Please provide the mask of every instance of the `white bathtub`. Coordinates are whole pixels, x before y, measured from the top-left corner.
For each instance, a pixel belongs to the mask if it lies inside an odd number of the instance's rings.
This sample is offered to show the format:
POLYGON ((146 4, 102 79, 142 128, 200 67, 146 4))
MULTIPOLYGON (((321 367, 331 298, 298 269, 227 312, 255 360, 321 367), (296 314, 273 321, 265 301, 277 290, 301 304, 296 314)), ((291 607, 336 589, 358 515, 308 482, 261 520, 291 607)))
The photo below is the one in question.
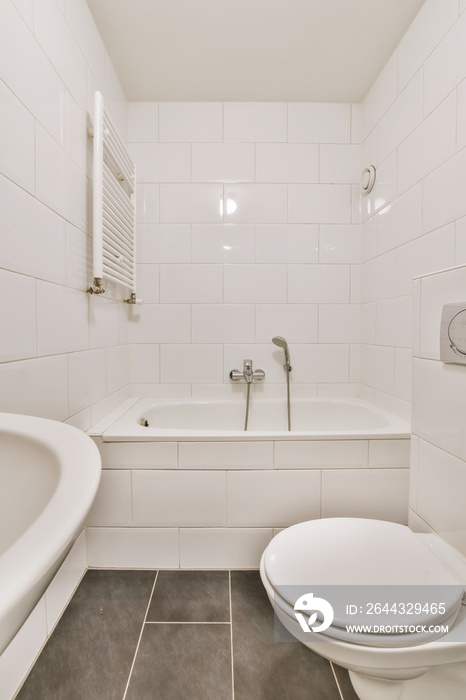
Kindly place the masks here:
POLYGON ((292 399, 291 419, 293 431, 287 432, 287 409, 284 400, 251 399, 248 431, 244 431, 245 402, 238 400, 210 400, 188 399, 157 400, 144 398, 138 401, 103 433, 103 440, 111 442, 123 441, 182 440, 222 441, 272 440, 373 439, 379 438, 392 439, 407 438, 410 434, 410 423, 362 399, 292 399), (149 428, 139 424, 142 419, 148 420, 149 428))
POLYGON ((21 415, 0 413, 0 655, 25 621, 44 592, 84 525, 87 514, 96 494, 100 479, 101 461, 99 452, 90 438, 76 428, 54 421, 21 415))

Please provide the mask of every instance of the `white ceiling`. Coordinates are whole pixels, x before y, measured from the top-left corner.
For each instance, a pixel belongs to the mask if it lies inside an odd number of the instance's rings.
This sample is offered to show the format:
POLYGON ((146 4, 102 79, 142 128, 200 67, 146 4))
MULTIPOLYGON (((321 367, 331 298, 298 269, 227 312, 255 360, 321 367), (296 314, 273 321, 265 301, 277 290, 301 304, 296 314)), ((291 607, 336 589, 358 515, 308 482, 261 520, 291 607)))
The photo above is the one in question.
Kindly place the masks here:
POLYGON ((132 101, 288 101, 361 102, 425 0, 87 0, 128 98, 132 101))

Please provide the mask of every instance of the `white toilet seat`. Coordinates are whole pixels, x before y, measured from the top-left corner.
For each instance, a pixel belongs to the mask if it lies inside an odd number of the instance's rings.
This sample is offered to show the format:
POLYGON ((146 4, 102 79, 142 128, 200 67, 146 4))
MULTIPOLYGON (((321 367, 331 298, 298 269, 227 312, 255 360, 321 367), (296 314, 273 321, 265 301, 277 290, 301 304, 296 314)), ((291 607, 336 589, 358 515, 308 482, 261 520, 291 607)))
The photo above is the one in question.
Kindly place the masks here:
MULTIPOLYGON (((325 588, 337 584, 341 586, 419 586, 418 592, 427 584, 441 585, 446 610, 441 614, 430 609, 421 616, 416 616, 416 625, 453 625, 461 608, 463 588, 436 558, 407 527, 388 522, 353 518, 333 518, 305 522, 287 529, 278 534, 265 550, 261 563, 261 574, 270 599, 290 621, 291 626, 299 628, 294 612, 294 604, 301 593, 325 588)), ((355 644, 383 647, 396 647, 413 646, 433 641, 443 636, 443 631, 434 632, 381 634, 348 632, 345 625, 358 624, 358 620, 339 611, 330 628, 313 636, 323 641, 332 639, 355 644)), ((386 624, 399 625, 401 620, 394 615, 386 624)))

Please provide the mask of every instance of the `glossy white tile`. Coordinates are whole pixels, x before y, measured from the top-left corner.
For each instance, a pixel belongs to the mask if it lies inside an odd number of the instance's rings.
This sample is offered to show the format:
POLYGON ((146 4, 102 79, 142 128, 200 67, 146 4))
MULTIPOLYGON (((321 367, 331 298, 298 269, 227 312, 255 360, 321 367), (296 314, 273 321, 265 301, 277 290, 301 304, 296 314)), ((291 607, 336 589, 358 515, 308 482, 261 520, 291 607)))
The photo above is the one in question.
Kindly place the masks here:
MULTIPOLYGON (((400 295, 412 293, 414 277, 450 267, 463 261, 455 257, 455 226, 453 223, 417 238, 413 241, 397 248, 396 255, 396 292, 400 295)), ((458 247, 458 235, 456 241, 458 247)), ((466 255, 464 261, 466 262, 466 255)))
POLYGON ((319 237, 318 226, 314 224, 256 224, 256 263, 316 263, 318 259, 319 237))
POLYGON ((0 297, 5 300, 0 309, 0 328, 2 329, 0 337, 0 362, 6 362, 35 356, 37 351, 36 342, 36 284, 34 279, 0 269, 0 297))
POLYGON ((254 304, 192 304, 192 343, 243 343, 254 342, 254 304))
POLYGON ((275 469, 311 469, 344 468, 352 467, 359 468, 367 468, 368 460, 368 442, 363 440, 343 440, 327 441, 314 440, 310 441, 280 441, 275 443, 275 469))
POLYGON ((131 158, 136 166, 137 178, 139 183, 180 182, 186 183, 190 181, 190 144, 166 143, 147 143, 129 143, 128 150, 131 158))
POLYGON ((423 115, 423 71, 418 71, 394 102, 380 121, 377 128, 378 142, 378 156, 379 162, 383 162, 387 156, 391 154, 417 126, 421 123, 423 115))
POLYGON ((384 300, 377 302, 376 339, 376 344, 387 346, 410 348, 412 344, 412 297, 409 295, 394 299, 384 300))
POLYGON ((26 414, 58 420, 63 420, 74 411, 68 411, 67 360, 65 355, 59 355, 49 357, 30 359, 19 362, 12 362, 0 364, 0 380, 2 388, 2 393, 0 397, 0 410, 5 412, 26 414))
POLYGON ((302 103, 288 103, 288 141, 303 143, 350 143, 350 105, 346 104, 302 103))
POLYGON ((89 347, 89 296, 82 292, 58 285, 37 281, 37 346, 39 355, 48 355, 85 349, 89 347))
POLYGON ((466 204, 464 199, 461 184, 466 176, 466 149, 463 149, 423 179, 423 231, 427 232, 465 215, 466 211, 466 204))
POLYGON ((160 303, 221 303, 223 299, 223 270, 221 265, 195 264, 188 265, 162 264, 160 268, 160 303))
POLYGON ((208 143, 201 144, 193 143, 191 148, 192 160, 192 182, 254 182, 254 165, 255 159, 254 144, 242 143, 231 144, 227 143, 208 143))
POLYGON ((129 142, 154 142, 158 141, 158 103, 150 102, 128 102, 128 132, 127 137, 129 142))
POLYGON ((279 303, 286 302, 286 265, 253 265, 229 264, 224 266, 224 303, 279 303))
POLYGON ((131 344, 129 354, 129 371, 131 383, 159 382, 159 346, 155 344, 131 344))
POLYGON ((179 568, 179 528, 122 528, 118 527, 108 528, 99 528, 89 527, 87 531, 88 549, 88 563, 90 567, 113 568, 179 568))
POLYGON ((361 171, 361 154, 359 145, 320 144, 320 171, 319 182, 324 183, 359 183, 361 171))
POLYGON ((319 183, 319 149, 318 145, 298 144, 256 144, 256 182, 295 183, 319 183))
POLYGON ((161 381, 171 383, 221 382, 223 378, 223 355, 222 346, 218 344, 205 345, 191 345, 163 344, 161 348, 161 381))
POLYGON ((410 439, 403 439, 401 440, 369 440, 369 467, 399 467, 408 468, 410 464, 410 439))
POLYGON ((190 306, 186 304, 143 304, 131 309, 129 321, 129 343, 189 343, 191 338, 191 319, 190 306))
POLYGON ((71 353, 68 357, 68 376, 69 410, 71 414, 75 413, 105 397, 106 393, 106 359, 105 350, 91 350, 71 353))
POLYGON ((144 303, 159 303, 159 265, 153 264, 138 264, 136 267, 136 271, 137 289, 138 297, 142 298, 144 303))
POLYGON ((286 103, 225 102, 224 107, 224 142, 287 142, 287 107, 286 103))
POLYGON ((111 470, 107 469, 102 472, 98 491, 86 521, 88 526, 130 526, 132 519, 131 486, 131 471, 127 470, 111 470))
POLYGON ((298 223, 351 223, 351 187, 347 185, 331 185, 327 184, 307 185, 297 184, 288 186, 288 221, 298 223))
POLYGON ((255 224, 229 224, 192 224, 192 263, 250 263, 255 261, 255 224))
POLYGON ((321 304, 319 307, 319 343, 360 343, 360 338, 361 313, 359 304, 321 304))
POLYGON ((161 263, 189 263, 191 260, 191 233, 189 224, 139 224, 136 228, 136 259, 138 263, 152 264, 161 263))
POLYGON ((165 223, 198 223, 222 222, 223 218, 223 186, 218 184, 161 184, 160 189, 160 222, 165 223))
POLYGON ((179 443, 179 464, 181 469, 212 469, 216 470, 227 469, 264 469, 273 467, 273 442, 210 442, 206 443, 200 442, 179 443))
POLYGON ((361 261, 361 230, 358 224, 339 225, 321 224, 319 228, 319 263, 350 263, 359 264, 361 261))
POLYGON ((227 568, 258 568, 263 551, 273 536, 273 528, 180 528, 180 568, 212 568, 216 569, 227 568))
POLYGON ((96 442, 102 457, 102 461, 103 469, 128 469, 132 468, 141 469, 177 469, 177 443, 164 441, 159 443, 149 442, 103 442, 99 437, 96 442))
POLYGON ((224 201, 223 205, 224 221, 242 223, 262 223, 287 222, 287 186, 283 184, 251 184, 239 185, 227 184, 224 188, 224 201))
POLYGON ((345 265, 288 265, 288 302, 295 303, 349 303, 349 267, 345 265))
POLYGON ((0 135, 0 158, 2 173, 17 184, 33 194, 35 190, 34 149, 34 120, 31 114, 4 83, 0 81, 0 100, 2 104, 2 129, 0 135))
POLYGON ((222 104, 211 102, 162 102, 159 106, 159 133, 160 141, 169 142, 217 142, 222 141, 222 104))
POLYGON ((317 304, 267 304, 257 304, 255 308, 255 339, 257 343, 264 343, 271 342, 272 337, 279 335, 286 338, 289 343, 317 343, 317 304))
POLYGON ((136 223, 155 223, 159 221, 160 209, 159 184, 141 183, 136 184, 136 223))

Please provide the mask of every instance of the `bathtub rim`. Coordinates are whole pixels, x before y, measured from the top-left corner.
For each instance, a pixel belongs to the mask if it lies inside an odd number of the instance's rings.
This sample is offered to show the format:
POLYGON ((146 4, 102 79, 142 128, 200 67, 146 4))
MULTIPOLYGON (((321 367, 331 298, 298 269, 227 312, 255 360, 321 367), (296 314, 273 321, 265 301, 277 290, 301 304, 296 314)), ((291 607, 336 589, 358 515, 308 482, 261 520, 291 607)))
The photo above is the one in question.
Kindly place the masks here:
MULTIPOLYGON (((100 431, 97 426, 87 431, 90 435, 101 438, 105 442, 148 442, 157 441, 180 442, 227 442, 270 441, 341 440, 406 439, 411 436, 411 424, 404 419, 364 399, 344 397, 340 398, 314 397, 295 399, 299 401, 320 402, 361 406, 367 408, 388 420, 389 424, 385 427, 361 430, 331 431, 241 431, 182 429, 178 428, 162 429, 148 428, 138 425, 137 421, 149 407, 155 405, 174 405, 187 402, 223 404, 239 401, 241 399, 211 399, 191 397, 181 398, 144 398, 134 398, 113 415, 113 420, 104 422, 100 431)), ((261 399, 257 402, 282 402, 281 399, 261 399)))

